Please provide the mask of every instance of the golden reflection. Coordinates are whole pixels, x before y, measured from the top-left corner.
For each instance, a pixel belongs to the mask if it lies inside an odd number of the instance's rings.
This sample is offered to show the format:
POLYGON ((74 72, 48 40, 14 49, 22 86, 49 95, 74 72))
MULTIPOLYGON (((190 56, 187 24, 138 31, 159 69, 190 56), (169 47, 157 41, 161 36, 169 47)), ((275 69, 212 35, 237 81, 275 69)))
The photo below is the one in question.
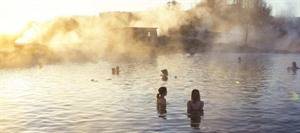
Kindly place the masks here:
POLYGON ((29 82, 25 79, 22 77, 11 77, 7 79, 7 89, 13 89, 13 91, 10 91, 12 95, 14 93, 18 94, 20 92, 18 91, 23 91, 23 90, 28 88, 29 86, 29 82))
POLYGON ((22 96, 26 91, 29 87, 29 82, 23 77, 11 76, 13 77, 8 77, 5 82, 1 82, 2 88, 1 86, 0 101, 1 108, 0 115, 1 115, 0 119, 0 123, 1 127, 0 126, 0 131, 9 132, 19 132, 23 130, 23 126, 20 121, 27 119, 25 117, 23 105, 24 100, 22 100, 22 96), (13 125, 10 123, 14 123, 13 125))

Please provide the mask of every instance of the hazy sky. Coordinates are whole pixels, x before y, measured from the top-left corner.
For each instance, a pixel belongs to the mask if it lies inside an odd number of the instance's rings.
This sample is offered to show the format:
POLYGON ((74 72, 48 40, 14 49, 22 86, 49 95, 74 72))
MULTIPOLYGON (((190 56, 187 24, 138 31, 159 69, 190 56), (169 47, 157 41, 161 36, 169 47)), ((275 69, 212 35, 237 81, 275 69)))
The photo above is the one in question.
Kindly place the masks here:
MULTIPOLYGON (((137 11, 146 10, 150 8, 154 8, 158 6, 166 4, 169 0, 0 0, 0 32, 4 32, 16 30, 20 29, 25 24, 31 20, 36 21, 43 21, 47 20, 52 19, 58 16, 88 15, 97 15, 101 12, 110 11, 137 11)), ((265 0, 273 6, 273 15, 278 15, 285 14, 297 16, 300 16, 300 0, 265 0)), ((191 7, 202 0, 175 0, 181 4, 183 9, 186 9, 191 7)))

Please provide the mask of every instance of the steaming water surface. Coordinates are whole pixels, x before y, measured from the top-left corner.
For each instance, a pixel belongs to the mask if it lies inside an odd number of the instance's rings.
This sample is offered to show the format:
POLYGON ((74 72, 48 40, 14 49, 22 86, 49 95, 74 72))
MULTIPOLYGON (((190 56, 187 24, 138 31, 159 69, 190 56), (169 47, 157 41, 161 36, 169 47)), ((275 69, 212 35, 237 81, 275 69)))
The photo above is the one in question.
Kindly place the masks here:
POLYGON ((103 60, 94 63, 46 65, 42 68, 10 69, 1 70, 0 84, 1 88, 1 125, 0 129, 1 133, 24 132, 124 132, 253 132, 300 132, 300 102, 299 98, 300 92, 300 72, 288 72, 286 68, 294 61, 300 63, 299 54, 255 54, 205 53, 192 56, 181 54, 159 56, 154 62, 144 61, 136 61, 116 62, 103 60), (201 99, 205 102, 204 113, 199 128, 190 128, 190 120, 186 114, 186 103, 190 98, 190 91, 196 88, 201 91, 201 99), (166 98, 168 103, 166 118, 158 117, 156 109, 156 99, 157 89, 161 86, 165 86, 169 89, 166 98), (166 68, 169 72, 169 81, 160 80, 160 70, 166 68), (121 69, 120 75, 111 75, 111 68, 118 65, 121 69), (242 63, 238 65, 237 60, 238 56, 242 57, 242 63), (91 78, 97 81, 92 83, 91 78))

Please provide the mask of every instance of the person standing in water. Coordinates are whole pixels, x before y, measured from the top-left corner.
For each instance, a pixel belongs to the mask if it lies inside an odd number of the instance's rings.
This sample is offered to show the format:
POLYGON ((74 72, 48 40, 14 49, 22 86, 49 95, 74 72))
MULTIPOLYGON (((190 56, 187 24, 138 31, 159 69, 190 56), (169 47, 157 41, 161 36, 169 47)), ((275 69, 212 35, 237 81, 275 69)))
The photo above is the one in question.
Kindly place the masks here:
POLYGON ((161 70, 162 74, 161 77, 162 75, 162 79, 163 81, 167 81, 168 79, 168 70, 166 69, 162 69, 164 70, 161 70))
POLYGON ((116 66, 116 75, 119 75, 120 69, 119 71, 119 66, 116 66))
POLYGON ((200 94, 198 89, 193 89, 191 95, 191 100, 187 102, 187 113, 191 114, 192 113, 203 112, 204 103, 205 102, 201 101, 200 94))
POLYGON ((191 100, 187 102, 187 109, 188 117, 190 118, 191 122, 190 126, 195 128, 199 128, 201 120, 201 116, 205 115, 204 114, 203 107, 204 107, 204 103, 205 102, 201 101, 199 90, 195 89, 193 89, 191 95, 191 100))
POLYGON ((112 68, 112 74, 115 75, 116 73, 116 69, 114 68, 112 68))
POLYGON ((290 71, 290 70, 295 71, 299 69, 300 69, 297 65, 296 62, 292 62, 292 66, 288 67, 287 70, 290 71))
POLYGON ((160 115, 159 117, 164 117, 163 114, 167 113, 166 106, 167 103, 165 97, 167 94, 167 88, 165 87, 160 87, 158 90, 159 93, 156 95, 157 101, 157 110, 160 115))
POLYGON ((118 65, 117 67, 116 65, 116 68, 112 68, 112 74, 115 75, 119 75, 120 70, 118 65))

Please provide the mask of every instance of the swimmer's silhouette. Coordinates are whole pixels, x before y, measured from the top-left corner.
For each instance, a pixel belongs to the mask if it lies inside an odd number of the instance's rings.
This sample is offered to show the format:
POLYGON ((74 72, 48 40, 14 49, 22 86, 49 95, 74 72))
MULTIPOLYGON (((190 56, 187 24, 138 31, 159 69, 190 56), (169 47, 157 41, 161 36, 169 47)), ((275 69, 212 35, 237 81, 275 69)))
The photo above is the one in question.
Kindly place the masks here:
POLYGON ((162 69, 164 70, 161 70, 162 74, 161 77, 162 75, 162 79, 163 81, 167 81, 168 79, 168 70, 166 69, 162 69))
POLYGON ((167 113, 166 106, 167 103, 166 102, 165 96, 167 95, 167 88, 165 87, 160 87, 158 90, 159 93, 158 93, 156 97, 157 99, 157 112, 159 113, 159 117, 162 117, 163 119, 167 119, 166 118, 165 114, 167 113))
POLYGON ((116 65, 116 68, 112 68, 112 74, 115 75, 119 75, 120 70, 118 65, 117 67, 116 65))
POLYGON ((112 68, 112 74, 115 75, 116 73, 116 69, 114 68, 112 68))
POLYGON ((287 69, 288 71, 292 71, 292 72, 296 73, 297 70, 300 69, 297 65, 297 63, 296 62, 292 62, 292 66, 288 67, 287 69))
POLYGON ((93 79, 90 80, 93 82, 99 82, 97 80, 93 79))
POLYGON ((201 102, 199 90, 195 89, 193 89, 192 92, 191 96, 191 100, 187 102, 187 109, 188 117, 190 118, 191 122, 190 126, 194 128, 198 128, 200 127, 201 117, 204 116, 203 105, 204 107, 204 103, 202 100, 201 102))
POLYGON ((118 65, 116 68, 116 75, 119 75, 120 70, 118 65))

